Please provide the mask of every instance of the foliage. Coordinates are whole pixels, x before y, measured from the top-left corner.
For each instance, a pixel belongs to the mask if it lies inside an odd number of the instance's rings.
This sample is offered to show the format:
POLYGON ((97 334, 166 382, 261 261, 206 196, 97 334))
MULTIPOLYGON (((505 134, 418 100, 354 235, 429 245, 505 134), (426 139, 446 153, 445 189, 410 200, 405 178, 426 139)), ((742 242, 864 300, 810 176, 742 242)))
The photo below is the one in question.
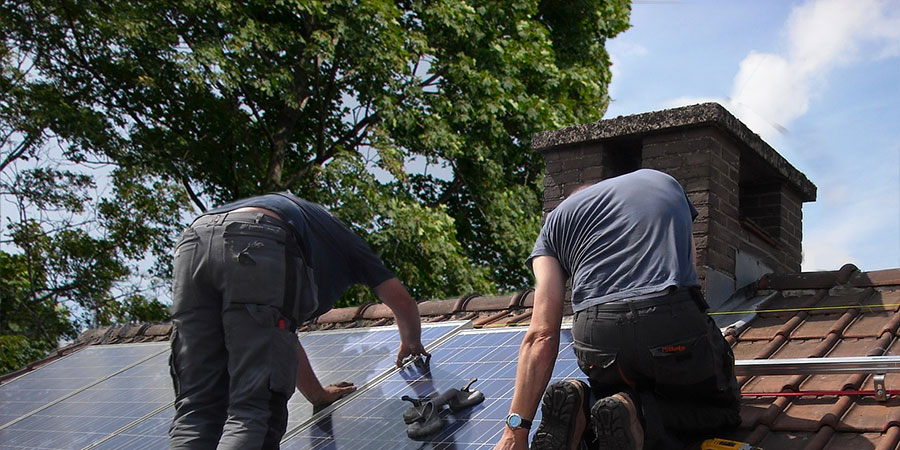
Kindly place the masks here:
POLYGON ((35 342, 22 335, 0 335, 0 374, 10 372, 21 368, 29 363, 44 358, 53 347, 48 347, 41 342, 35 342))
MULTIPOLYGON (((167 276, 167 249, 184 213, 263 192, 287 190, 329 207, 371 243, 418 298, 443 298, 471 291, 497 292, 528 286, 530 277, 523 264, 539 228, 543 161, 529 146, 532 133, 600 119, 606 107, 610 72, 605 40, 628 28, 629 3, 621 0, 577 0, 566 2, 527 0, 497 2, 448 0, 293 0, 236 2, 221 0, 83 0, 0 0, 0 28, 4 66, 0 120, 29 151, 6 151, 6 157, 26 157, 50 137, 62 140, 65 159, 75 162, 97 161, 112 165, 115 190, 96 206, 97 233, 67 236, 107 257, 100 266, 56 263, 59 270, 100 269, 93 282, 101 292, 122 276, 124 261, 156 254, 155 275, 167 276)), ((85 304, 102 304, 110 296, 94 295, 85 304)))

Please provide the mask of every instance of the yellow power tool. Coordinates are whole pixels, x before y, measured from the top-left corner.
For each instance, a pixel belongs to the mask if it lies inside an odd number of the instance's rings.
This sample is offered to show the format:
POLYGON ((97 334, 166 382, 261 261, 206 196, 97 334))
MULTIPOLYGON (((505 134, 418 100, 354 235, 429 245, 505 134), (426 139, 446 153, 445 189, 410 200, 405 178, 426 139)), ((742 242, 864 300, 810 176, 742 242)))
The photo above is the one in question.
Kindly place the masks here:
POLYGON ((740 442, 724 439, 717 439, 710 439, 706 440, 701 443, 701 450, 762 450, 761 448, 747 443, 740 442))

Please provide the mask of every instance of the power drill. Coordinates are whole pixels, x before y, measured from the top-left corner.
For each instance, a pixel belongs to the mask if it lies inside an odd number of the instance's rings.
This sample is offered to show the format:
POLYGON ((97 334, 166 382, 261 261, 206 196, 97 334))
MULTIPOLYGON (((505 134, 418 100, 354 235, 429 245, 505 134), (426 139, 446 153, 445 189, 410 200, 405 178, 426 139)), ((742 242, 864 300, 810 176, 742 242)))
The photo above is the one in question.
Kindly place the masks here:
POLYGON ((709 439, 702 442, 700 446, 701 450, 763 450, 760 448, 747 443, 732 441, 733 440, 720 439, 717 438, 713 439, 709 439))

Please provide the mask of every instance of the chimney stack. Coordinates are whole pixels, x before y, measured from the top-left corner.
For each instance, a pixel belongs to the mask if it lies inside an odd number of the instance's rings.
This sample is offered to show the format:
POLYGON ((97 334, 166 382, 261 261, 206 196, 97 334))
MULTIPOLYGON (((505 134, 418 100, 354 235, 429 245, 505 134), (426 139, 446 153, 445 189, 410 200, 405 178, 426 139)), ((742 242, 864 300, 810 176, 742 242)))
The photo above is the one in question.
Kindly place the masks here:
POLYGON ((710 304, 714 307, 727 299, 735 290, 755 281, 765 273, 799 272, 802 258, 802 203, 816 200, 816 186, 765 142, 718 103, 707 103, 617 118, 533 135, 532 147, 545 156, 544 213, 551 211, 577 187, 643 168, 657 169, 671 175, 679 181, 700 213, 694 223, 694 237, 697 248, 698 273, 710 304))

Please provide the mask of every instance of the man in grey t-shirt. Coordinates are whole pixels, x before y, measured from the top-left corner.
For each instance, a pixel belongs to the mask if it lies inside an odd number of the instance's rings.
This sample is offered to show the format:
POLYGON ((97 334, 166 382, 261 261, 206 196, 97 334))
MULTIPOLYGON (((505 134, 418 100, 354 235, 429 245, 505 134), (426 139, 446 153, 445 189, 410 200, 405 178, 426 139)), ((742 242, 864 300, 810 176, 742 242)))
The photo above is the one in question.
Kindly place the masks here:
POLYGON ((557 353, 567 278, 571 280, 573 309, 576 314, 572 331, 577 359, 590 384, 573 379, 553 384, 544 391, 541 422, 531 446, 535 449, 574 449, 587 431, 602 449, 676 448, 713 430, 739 425, 739 393, 733 372, 733 354, 716 326, 706 313, 707 306, 699 290, 693 258, 692 222, 697 212, 676 180, 662 172, 644 169, 597 183, 574 193, 548 215, 528 262, 536 277, 536 290, 532 320, 521 347, 514 394, 507 425, 497 449, 527 448, 528 430, 542 392, 549 381, 557 353))

